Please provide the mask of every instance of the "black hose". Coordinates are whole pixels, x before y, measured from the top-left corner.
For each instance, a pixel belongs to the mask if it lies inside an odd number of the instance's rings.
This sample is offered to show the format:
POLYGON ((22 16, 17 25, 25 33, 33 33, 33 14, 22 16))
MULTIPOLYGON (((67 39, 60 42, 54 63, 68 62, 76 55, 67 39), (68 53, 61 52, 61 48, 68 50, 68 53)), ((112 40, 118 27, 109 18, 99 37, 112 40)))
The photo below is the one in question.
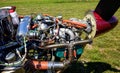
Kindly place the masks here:
POLYGON ((3 52, 1 51, 6 50, 10 48, 12 49, 14 49, 10 47, 15 47, 16 45, 16 48, 19 44, 16 42, 11 42, 2 46, 0 46, 0 52, 3 52))

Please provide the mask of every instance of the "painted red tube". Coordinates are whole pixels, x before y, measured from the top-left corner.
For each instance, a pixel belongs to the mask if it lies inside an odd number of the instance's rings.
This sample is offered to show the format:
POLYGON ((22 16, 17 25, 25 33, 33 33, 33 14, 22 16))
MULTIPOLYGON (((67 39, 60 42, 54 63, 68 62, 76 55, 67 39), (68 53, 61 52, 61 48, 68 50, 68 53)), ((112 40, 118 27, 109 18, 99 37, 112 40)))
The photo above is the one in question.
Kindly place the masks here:
POLYGON ((79 22, 67 20, 63 20, 63 23, 67 23, 68 26, 71 26, 79 28, 86 28, 87 27, 86 24, 83 24, 79 22))
POLYGON ((117 25, 118 21, 116 18, 117 17, 112 16, 110 20, 107 21, 103 19, 100 15, 95 12, 93 12, 94 14, 94 16, 96 20, 96 24, 97 28, 96 26, 97 32, 96 30, 96 35, 107 32, 108 31, 115 27, 117 25))

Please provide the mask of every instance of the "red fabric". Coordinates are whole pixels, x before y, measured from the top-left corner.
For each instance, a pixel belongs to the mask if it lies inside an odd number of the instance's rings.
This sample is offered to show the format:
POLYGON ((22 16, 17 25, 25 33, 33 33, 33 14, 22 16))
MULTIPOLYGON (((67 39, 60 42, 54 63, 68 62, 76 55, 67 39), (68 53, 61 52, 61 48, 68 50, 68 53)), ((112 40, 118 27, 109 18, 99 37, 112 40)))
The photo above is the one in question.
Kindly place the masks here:
POLYGON ((97 31, 95 32, 98 34, 103 33, 113 28, 115 27, 113 26, 116 26, 118 22, 118 20, 113 16, 110 20, 106 21, 103 19, 102 19, 100 15, 99 15, 95 12, 94 11, 94 16, 96 20, 97 31))

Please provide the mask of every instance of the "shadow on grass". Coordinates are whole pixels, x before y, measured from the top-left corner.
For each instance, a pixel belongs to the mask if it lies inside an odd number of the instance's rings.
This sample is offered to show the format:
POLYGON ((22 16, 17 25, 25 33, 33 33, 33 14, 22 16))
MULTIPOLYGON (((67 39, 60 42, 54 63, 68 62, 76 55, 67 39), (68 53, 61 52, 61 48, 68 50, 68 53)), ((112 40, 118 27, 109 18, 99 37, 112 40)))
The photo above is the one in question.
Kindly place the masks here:
POLYGON ((69 67, 67 67, 69 68, 65 70, 64 73, 102 73, 108 70, 108 71, 112 72, 116 72, 114 73, 119 72, 120 72, 120 70, 116 69, 117 68, 112 68, 110 64, 102 62, 92 62, 82 63, 78 62, 80 63, 74 63, 69 67))

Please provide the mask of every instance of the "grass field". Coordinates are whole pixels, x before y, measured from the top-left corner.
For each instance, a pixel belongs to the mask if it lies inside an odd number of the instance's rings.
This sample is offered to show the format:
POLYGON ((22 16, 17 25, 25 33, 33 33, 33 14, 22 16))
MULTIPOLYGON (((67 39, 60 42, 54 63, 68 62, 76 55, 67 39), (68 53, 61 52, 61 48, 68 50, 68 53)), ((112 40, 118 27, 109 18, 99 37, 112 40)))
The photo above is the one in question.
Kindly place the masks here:
MULTIPOLYGON (((64 73, 80 73, 81 68, 84 68, 86 73, 120 73, 120 22, 119 22, 117 26, 112 30, 111 31, 101 35, 95 38, 93 43, 91 47, 90 48, 86 47, 82 56, 79 60, 84 61, 85 61, 85 63, 81 65, 82 64, 74 64, 74 67, 71 68, 64 73), (84 67, 81 67, 82 66, 84 67)), ((80 18, 81 19, 83 18, 86 11, 90 9, 94 10, 98 2, 97 0, 95 1, 90 1, 68 0, 0 0, 0 7, 7 6, 16 6, 17 8, 17 13, 20 15, 30 15, 32 13, 38 13, 36 14, 42 13, 46 13, 54 16, 61 15, 65 18, 63 19, 68 19, 72 17, 80 18)), ((116 17, 120 20, 120 8, 115 14, 116 17)))

